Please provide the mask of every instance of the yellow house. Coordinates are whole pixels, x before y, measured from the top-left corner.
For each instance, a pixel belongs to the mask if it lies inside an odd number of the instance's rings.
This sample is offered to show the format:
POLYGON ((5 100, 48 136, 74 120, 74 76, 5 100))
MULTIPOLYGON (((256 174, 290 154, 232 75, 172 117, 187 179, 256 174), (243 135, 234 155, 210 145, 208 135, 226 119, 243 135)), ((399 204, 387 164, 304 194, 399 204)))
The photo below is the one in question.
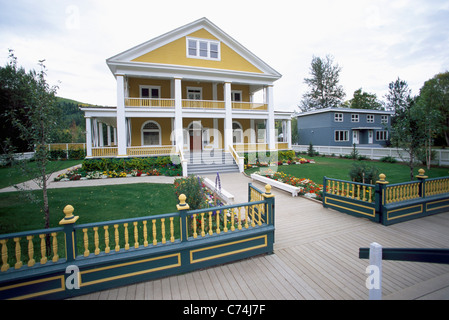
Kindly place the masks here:
POLYGON ((290 149, 291 114, 283 112, 274 112, 273 84, 281 75, 206 18, 202 18, 109 58, 106 62, 117 82, 117 107, 85 107, 86 129, 87 157, 123 157, 146 156, 161 154, 178 154, 187 160, 192 153, 218 152, 231 153, 237 161, 236 151, 245 151, 290 149), (281 121, 282 135, 277 134, 274 121, 281 121), (261 96, 260 101, 254 101, 255 94, 261 96))

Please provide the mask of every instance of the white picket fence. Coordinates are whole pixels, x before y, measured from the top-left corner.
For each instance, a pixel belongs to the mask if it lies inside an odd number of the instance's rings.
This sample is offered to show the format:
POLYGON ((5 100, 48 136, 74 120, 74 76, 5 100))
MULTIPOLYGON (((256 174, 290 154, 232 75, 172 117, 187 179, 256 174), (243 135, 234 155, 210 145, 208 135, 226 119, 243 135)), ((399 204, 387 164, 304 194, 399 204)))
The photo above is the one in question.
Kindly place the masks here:
MULTIPOLYGON (((356 149, 359 155, 364 156, 370 159, 374 160, 378 160, 384 157, 391 156, 399 161, 403 161, 408 158, 407 153, 400 149, 392 148, 378 148, 360 147, 356 146, 356 149)), ((324 146, 313 146, 313 149, 321 155, 350 155, 353 151, 353 147, 324 146)), ((449 166, 449 150, 443 149, 433 149, 436 154, 436 159, 432 159, 432 164, 442 166, 449 166)), ((292 145, 292 149, 297 152, 307 152, 309 148, 309 145, 292 145)))

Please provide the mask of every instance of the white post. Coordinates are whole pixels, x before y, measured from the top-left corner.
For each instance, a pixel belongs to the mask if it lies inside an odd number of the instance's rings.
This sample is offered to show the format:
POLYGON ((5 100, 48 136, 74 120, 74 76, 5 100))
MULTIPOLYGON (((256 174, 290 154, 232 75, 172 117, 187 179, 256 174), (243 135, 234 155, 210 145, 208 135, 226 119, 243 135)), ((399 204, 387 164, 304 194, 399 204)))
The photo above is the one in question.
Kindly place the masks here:
POLYGON ((225 107, 224 136, 224 150, 225 152, 229 150, 229 146, 233 145, 233 141, 232 118, 232 102, 231 87, 231 83, 229 82, 225 82, 224 85, 224 93, 225 107))
POLYGON ((92 132, 91 119, 90 117, 86 117, 86 157, 92 157, 92 132))
POLYGON ((124 100, 125 102, 124 91, 124 75, 119 74, 115 77, 117 77, 117 132, 118 156, 125 157, 127 156, 127 135, 126 126, 125 109, 125 105, 124 100))
POLYGON ((370 265, 367 267, 366 271, 369 275, 366 281, 366 285, 369 290, 369 300, 382 300, 382 246, 375 242, 370 244, 369 261, 370 265))
POLYGON ((290 118, 287 122, 287 135, 288 149, 291 150, 292 148, 292 131, 291 124, 291 120, 290 118))
POLYGON ((177 150, 183 150, 183 127, 182 104, 182 93, 181 78, 174 78, 174 90, 175 110, 174 133, 175 137, 174 138, 175 143, 176 141, 176 146, 177 150))
POLYGON ((111 126, 109 125, 107 125, 107 145, 110 146, 111 146, 112 142, 111 137, 111 126))
POLYGON ((274 86, 270 85, 266 88, 266 102, 268 106, 268 117, 266 129, 267 129, 268 141, 268 149, 271 150, 275 150, 276 148, 276 136, 275 127, 274 108, 273 91, 273 87, 274 86))
POLYGON ((103 125, 100 121, 98 124, 99 136, 99 147, 104 147, 104 142, 103 129, 103 125))

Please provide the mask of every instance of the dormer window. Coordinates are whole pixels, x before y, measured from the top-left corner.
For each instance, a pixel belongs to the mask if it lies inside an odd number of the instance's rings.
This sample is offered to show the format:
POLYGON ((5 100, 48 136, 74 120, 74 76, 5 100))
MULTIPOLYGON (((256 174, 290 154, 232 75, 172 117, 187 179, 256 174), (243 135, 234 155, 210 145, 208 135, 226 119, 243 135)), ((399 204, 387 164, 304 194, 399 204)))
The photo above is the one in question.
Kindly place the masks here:
POLYGON ((190 58, 204 59, 213 60, 220 60, 220 42, 212 40, 206 39, 191 38, 187 38, 187 57, 190 58))

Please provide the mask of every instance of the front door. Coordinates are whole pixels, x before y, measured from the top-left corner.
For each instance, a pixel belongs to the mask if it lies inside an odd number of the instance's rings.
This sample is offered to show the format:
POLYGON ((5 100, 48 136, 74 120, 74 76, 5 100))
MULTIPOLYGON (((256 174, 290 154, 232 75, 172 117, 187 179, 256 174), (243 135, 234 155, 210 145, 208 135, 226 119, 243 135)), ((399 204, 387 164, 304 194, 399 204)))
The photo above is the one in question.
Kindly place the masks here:
POLYGON ((369 130, 368 133, 368 142, 369 144, 373 144, 373 130, 369 130))
POLYGON ((357 130, 353 130, 353 144, 359 144, 359 131, 357 130))

